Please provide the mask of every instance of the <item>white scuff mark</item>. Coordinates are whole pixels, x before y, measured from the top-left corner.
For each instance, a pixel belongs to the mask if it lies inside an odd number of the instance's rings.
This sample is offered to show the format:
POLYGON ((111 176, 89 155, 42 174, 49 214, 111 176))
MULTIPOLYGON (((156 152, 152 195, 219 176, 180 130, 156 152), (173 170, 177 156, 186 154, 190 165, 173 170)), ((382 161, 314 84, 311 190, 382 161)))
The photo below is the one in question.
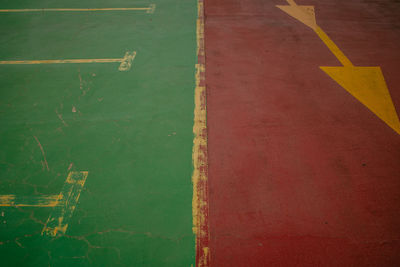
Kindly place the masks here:
POLYGON ((58 113, 58 111, 56 108, 55 111, 58 117, 64 125, 64 126, 68 127, 68 125, 63 119, 62 115, 58 113))
POLYGON ((78 69, 78 75, 80 82, 80 90, 84 89, 83 88, 83 82, 82 77, 80 71, 80 69, 78 69))
POLYGON ((42 164, 46 167, 47 171, 49 171, 49 167, 47 162, 45 152, 43 147, 36 136, 34 136, 35 140, 36 140, 39 147, 42 153, 44 161, 42 161, 42 164))

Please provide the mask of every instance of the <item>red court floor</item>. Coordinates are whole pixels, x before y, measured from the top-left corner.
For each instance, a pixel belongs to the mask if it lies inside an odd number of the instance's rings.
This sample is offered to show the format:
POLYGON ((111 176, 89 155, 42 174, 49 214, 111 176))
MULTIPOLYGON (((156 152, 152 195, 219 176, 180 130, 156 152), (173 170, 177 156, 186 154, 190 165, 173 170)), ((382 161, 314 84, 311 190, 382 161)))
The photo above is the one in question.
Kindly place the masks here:
MULTIPOLYGON (((391 128, 324 72, 319 66, 341 66, 341 64, 311 28, 279 9, 274 5, 289 5, 285 0, 207 0, 205 4, 205 32, 209 165, 209 210, 211 267, 232 266, 400 266, 400 135, 391 128)), ((297 0, 296 4, 314 6, 317 23, 355 66, 380 66, 394 105, 400 111, 400 2, 393 0, 297 0)))

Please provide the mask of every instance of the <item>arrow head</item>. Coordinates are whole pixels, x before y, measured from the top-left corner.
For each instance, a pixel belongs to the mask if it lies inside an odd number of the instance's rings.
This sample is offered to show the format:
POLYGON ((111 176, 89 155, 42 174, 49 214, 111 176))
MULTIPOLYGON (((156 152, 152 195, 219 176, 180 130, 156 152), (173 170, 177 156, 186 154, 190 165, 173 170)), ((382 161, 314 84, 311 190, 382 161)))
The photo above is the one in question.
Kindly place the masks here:
POLYGON ((316 30, 317 26, 316 21, 314 9, 314 6, 291 5, 290 5, 276 5, 276 7, 280 9, 289 15, 293 17, 306 25, 314 30, 316 30))
POLYGON ((343 67, 319 67, 334 80, 381 119, 395 131, 400 135, 400 122, 393 103, 383 75, 380 67, 364 67, 347 66, 343 67))

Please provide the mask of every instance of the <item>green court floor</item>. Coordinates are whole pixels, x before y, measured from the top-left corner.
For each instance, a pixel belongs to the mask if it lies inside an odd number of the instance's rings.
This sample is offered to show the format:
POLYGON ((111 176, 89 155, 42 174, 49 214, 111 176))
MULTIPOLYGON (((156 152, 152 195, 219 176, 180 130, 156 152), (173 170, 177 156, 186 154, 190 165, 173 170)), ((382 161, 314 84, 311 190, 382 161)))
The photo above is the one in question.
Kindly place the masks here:
POLYGON ((195 239, 192 229, 192 199, 193 189, 191 181, 192 166, 193 122, 196 52, 196 27, 197 1, 166 0, 142 1, 116 0, 23 1, 2 1, 0 9, 82 8, 147 8, 154 3, 156 9, 128 10, 0 12, 0 65, 0 203, 0 250, 1 266, 192 266, 195 255, 195 239), (75 196, 76 203, 63 203, 70 211, 60 210, 67 228, 53 235, 43 231, 49 218, 57 207, 44 207, 43 197, 66 195, 69 174, 87 172, 86 182, 75 196), (51 64, 44 62, 27 62, 34 60, 52 60, 123 59, 126 51, 137 53, 129 70, 119 71, 120 62, 69 63, 51 64), (23 61, 28 64, 13 64, 9 61, 23 61), (22 206, 27 204, 38 205, 33 207, 22 206))

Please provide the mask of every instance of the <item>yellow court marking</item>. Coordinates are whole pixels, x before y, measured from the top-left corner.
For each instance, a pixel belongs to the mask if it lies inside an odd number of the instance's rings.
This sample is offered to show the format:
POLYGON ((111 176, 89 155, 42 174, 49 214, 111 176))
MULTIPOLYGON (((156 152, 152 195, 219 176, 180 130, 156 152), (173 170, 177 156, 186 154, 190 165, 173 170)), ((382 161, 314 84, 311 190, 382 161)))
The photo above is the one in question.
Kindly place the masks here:
POLYGON ((0 206, 5 207, 54 207, 59 206, 64 204, 64 200, 63 198, 59 198, 59 195, 38 196, 30 197, 24 197, 13 195, 0 195, 0 206))
POLYGON ((294 5, 276 5, 276 7, 280 9, 296 19, 303 23, 307 26, 313 29, 315 29, 317 25, 316 22, 314 8, 313 6, 300 6, 296 5, 293 1, 294 5))
POLYGON ((317 25, 315 15, 314 6, 306 6, 298 5, 292 0, 286 0, 290 5, 277 5, 276 7, 287 13, 289 15, 306 25, 314 30, 315 32, 327 47, 344 66, 354 66, 351 62, 338 47, 321 28, 317 25))
POLYGON ((83 12, 104 11, 146 11, 146 13, 153 13, 155 9, 156 5, 151 3, 149 7, 126 8, 52 8, 30 9, 0 9, 0 13, 11 13, 30 12, 83 12))
POLYGON ((80 195, 85 183, 88 173, 87 171, 82 171, 78 172, 70 172, 59 195, 36 196, 30 197, 11 195, 0 195, 0 207, 54 207, 53 211, 49 217, 42 231, 42 235, 56 236, 65 234, 69 221, 72 216, 79 199, 80 195))
POLYGON ((14 65, 35 64, 71 64, 94 63, 120 63, 119 70, 122 71, 128 71, 131 67, 132 63, 136 56, 136 51, 131 52, 126 52, 124 57, 122 58, 97 59, 68 59, 46 60, 22 60, 4 61, 0 61, 0 65, 14 65))
POLYGON ((287 0, 289 5, 284 6, 278 5, 277 7, 291 16, 313 29, 322 41, 340 62, 344 66, 336 67, 320 67, 323 71, 382 120, 396 132, 400 135, 400 122, 380 67, 362 67, 354 66, 352 63, 339 48, 319 26, 317 25, 313 6, 302 6, 298 5, 292 0, 287 0))
POLYGON ((0 61, 0 64, 4 65, 33 64, 52 64, 77 63, 105 63, 122 62, 121 58, 116 59, 116 58, 112 59, 76 59, 56 60, 25 60, 5 61, 0 61))
POLYGON ((54 237, 65 234, 68 226, 69 221, 72 216, 78 202, 80 195, 85 183, 88 173, 87 171, 81 171, 79 172, 70 172, 58 197, 59 201, 60 200, 65 198, 64 205, 60 205, 55 207, 48 219, 42 231, 42 235, 46 235, 54 237))
POLYGON ((400 135, 400 122, 398 117, 380 67, 367 67, 345 66, 343 67, 320 67, 321 69, 347 91, 382 120, 396 132, 400 135))

